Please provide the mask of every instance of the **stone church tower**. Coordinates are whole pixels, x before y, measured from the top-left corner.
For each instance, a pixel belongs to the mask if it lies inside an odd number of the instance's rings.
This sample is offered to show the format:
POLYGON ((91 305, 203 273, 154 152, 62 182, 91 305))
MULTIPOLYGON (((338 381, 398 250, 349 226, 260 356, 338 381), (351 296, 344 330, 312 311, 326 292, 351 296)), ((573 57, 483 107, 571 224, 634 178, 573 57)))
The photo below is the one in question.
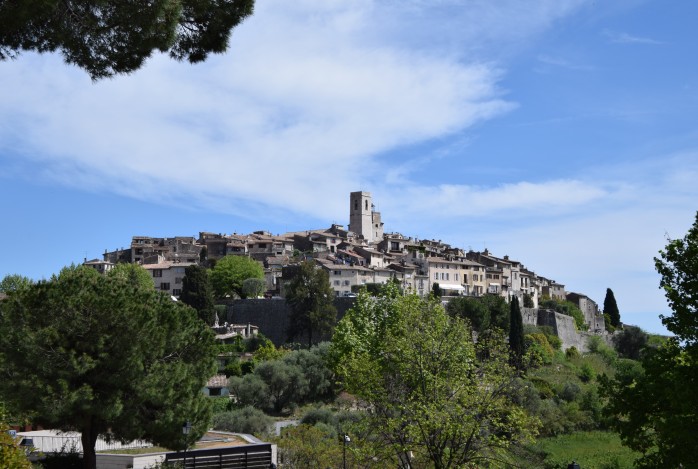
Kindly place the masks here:
POLYGON ((383 240, 383 225, 379 212, 374 211, 375 208, 372 202, 371 193, 367 192, 358 191, 350 193, 350 215, 349 230, 355 233, 369 243, 376 243, 383 240))

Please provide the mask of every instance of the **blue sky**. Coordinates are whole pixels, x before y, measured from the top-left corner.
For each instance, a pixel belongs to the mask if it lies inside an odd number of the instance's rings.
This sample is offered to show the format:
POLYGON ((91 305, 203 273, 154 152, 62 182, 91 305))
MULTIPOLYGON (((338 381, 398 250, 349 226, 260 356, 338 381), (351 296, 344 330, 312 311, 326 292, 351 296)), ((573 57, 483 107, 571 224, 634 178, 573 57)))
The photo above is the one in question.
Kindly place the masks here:
POLYGON ((194 66, 155 56, 135 74, 93 83, 83 71, 64 64, 58 55, 23 54, 18 60, 0 63, 0 195, 3 201, 1 276, 15 272, 35 278, 48 277, 65 265, 100 256, 104 250, 128 246, 132 235, 195 236, 201 231, 237 233, 263 229, 274 233, 348 223, 348 193, 355 190, 371 191, 388 230, 519 259, 532 270, 602 303, 607 287, 614 291, 623 320, 657 333, 665 331, 657 316, 668 311, 652 262, 668 237, 683 237, 698 210, 698 66, 695 59, 697 3, 688 1, 480 0, 257 0, 255 15, 234 31, 228 52, 194 66))

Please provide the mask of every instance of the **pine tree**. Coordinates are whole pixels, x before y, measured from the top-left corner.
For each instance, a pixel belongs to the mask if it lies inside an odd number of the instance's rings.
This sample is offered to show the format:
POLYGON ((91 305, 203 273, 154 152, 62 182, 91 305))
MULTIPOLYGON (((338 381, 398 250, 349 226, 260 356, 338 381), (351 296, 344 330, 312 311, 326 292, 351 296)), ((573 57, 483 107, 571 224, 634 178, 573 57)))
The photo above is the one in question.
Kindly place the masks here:
POLYGON ((620 323, 620 314, 613 292, 610 288, 607 288, 603 309, 604 315, 608 315, 610 319, 610 323, 613 327, 617 327, 620 323))

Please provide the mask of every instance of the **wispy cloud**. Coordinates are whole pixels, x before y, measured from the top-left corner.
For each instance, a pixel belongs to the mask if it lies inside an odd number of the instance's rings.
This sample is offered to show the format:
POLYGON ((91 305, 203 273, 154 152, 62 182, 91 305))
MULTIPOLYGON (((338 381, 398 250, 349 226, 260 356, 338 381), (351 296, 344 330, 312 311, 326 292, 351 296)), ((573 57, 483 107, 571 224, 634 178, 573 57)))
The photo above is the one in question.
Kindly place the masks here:
POLYGON ((193 67, 156 56, 141 72, 92 85, 81 71, 64 66, 56 56, 25 55, 19 61, 0 63, 0 88, 14 92, 3 98, 0 120, 15 123, 0 128, 0 138, 27 150, 23 157, 39 162, 47 175, 66 184, 108 191, 165 203, 183 197, 210 208, 238 212, 243 204, 255 203, 325 217, 344 205, 342 194, 358 186, 382 181, 387 168, 375 157, 397 147, 444 137, 511 110, 516 104, 506 100, 499 84, 503 73, 496 63, 485 62, 467 52, 442 47, 444 43, 477 42, 477 31, 490 33, 478 41, 507 40, 532 34, 578 7, 579 1, 540 1, 531 9, 517 9, 514 1, 494 8, 490 2, 443 1, 436 7, 415 0, 404 8, 402 3, 355 0, 343 2, 260 0, 255 15, 233 32, 230 52, 193 67), (442 38, 408 49, 403 40, 417 31, 442 38), (279 198, 269 187, 284 187, 287 197, 279 198), (318 201, 315 194, 325 192, 337 195, 318 201), (445 18, 459 18, 459 22, 439 22, 445 18), (418 17, 422 28, 414 28, 418 17))
POLYGON ((589 71, 594 70, 594 67, 589 65, 575 63, 571 61, 558 57, 551 56, 542 54, 537 56, 537 61, 543 64, 554 66, 576 71, 589 71))
POLYGON ((634 44, 657 45, 661 45, 666 43, 661 41, 647 37, 636 36, 623 32, 609 30, 605 30, 601 33, 612 43, 623 44, 634 44))

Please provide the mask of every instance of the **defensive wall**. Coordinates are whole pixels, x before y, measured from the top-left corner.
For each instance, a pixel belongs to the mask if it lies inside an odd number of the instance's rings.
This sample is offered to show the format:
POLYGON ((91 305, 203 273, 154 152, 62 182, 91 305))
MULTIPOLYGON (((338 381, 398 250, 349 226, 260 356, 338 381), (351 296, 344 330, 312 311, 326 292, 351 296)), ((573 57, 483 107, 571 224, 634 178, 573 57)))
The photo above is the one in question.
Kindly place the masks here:
MULTIPOLYGON (((250 324, 258 326, 260 332, 277 346, 288 342, 288 332, 291 310, 284 299, 236 299, 219 302, 219 304, 225 304, 227 313, 225 321, 234 324, 250 324)), ((355 298, 341 298, 334 298, 334 305, 337 310, 337 320, 341 319, 349 308, 353 305, 355 298)), ((314 337, 313 342, 319 342, 332 339, 329 335, 314 337)), ((306 343, 307 337, 294 337, 293 342, 306 343)))
MULTIPOLYGON (((288 341, 289 318, 292 310, 283 299, 237 299, 235 300, 226 300, 220 303, 226 305, 226 322, 234 324, 250 324, 258 326, 259 332, 268 338, 277 346, 284 344, 288 341)), ((611 334, 605 333, 598 333, 583 331, 577 331, 573 317, 545 309, 521 308, 523 323, 536 326, 549 326, 561 340, 563 350, 574 346, 581 352, 588 352, 588 339, 593 335, 599 336, 610 345, 611 334)), ((347 310, 352 307, 355 298, 341 298, 334 299, 334 304, 337 310, 337 320, 341 319, 347 310)), ((329 339, 330 335, 313 338, 314 343, 329 339)), ((297 337, 292 341, 302 343, 307 342, 307 337, 297 337)))

